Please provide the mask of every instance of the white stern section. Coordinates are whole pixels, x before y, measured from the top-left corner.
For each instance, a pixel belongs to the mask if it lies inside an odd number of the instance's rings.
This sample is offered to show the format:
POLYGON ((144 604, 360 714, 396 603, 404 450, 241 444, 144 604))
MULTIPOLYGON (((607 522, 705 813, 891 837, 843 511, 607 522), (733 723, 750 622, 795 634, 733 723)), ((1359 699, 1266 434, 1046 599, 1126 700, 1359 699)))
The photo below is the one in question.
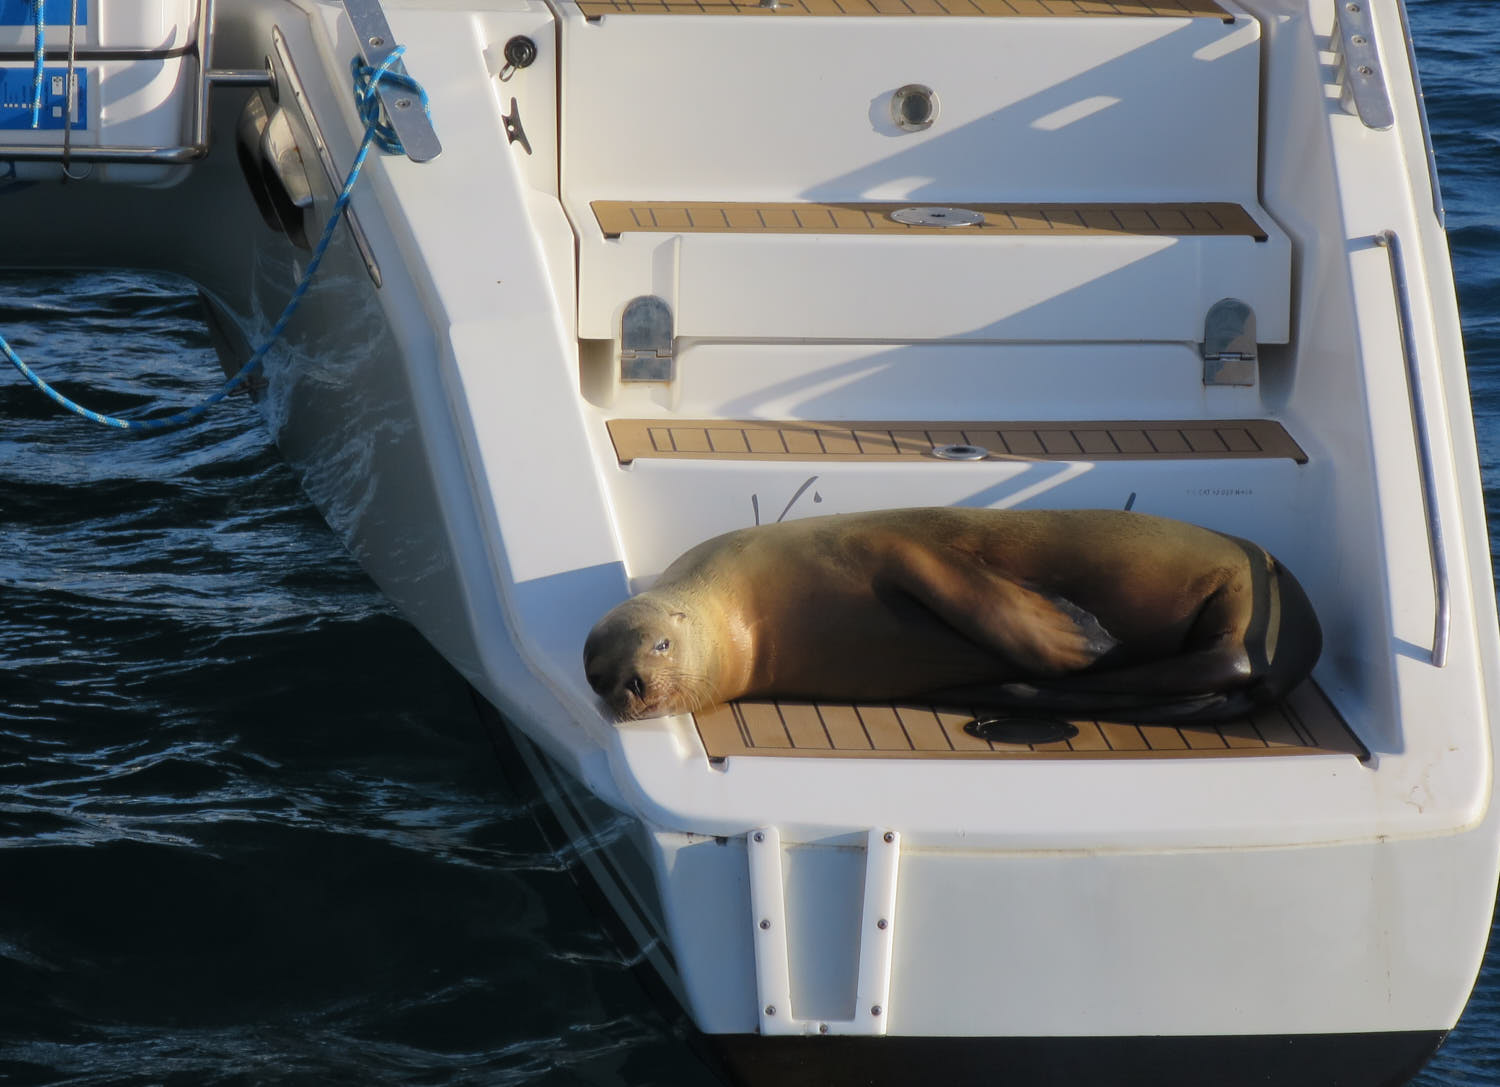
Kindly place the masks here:
MULTIPOLYGON (((393 282, 381 294, 393 327, 431 327, 434 357, 421 381, 440 391, 458 441, 485 564, 469 571, 482 689, 555 759, 641 823, 682 994, 705 1031, 938 1035, 1205 1035, 1445 1029, 1460 1011, 1483 946, 1495 870, 1487 671, 1496 651, 1483 548, 1468 449, 1443 449, 1438 504, 1455 527, 1453 646, 1445 669, 1425 659, 1433 598, 1422 517, 1390 496, 1415 488, 1415 454, 1385 255, 1357 243, 1378 224, 1423 237, 1420 201, 1341 204, 1331 177, 1358 168, 1384 173, 1392 191, 1423 175, 1401 152, 1413 133, 1369 134, 1322 96, 1319 116, 1284 88, 1258 94, 1263 48, 1306 54, 1316 20, 1262 35, 1258 19, 975 20, 815 19, 553 14, 538 3, 502 13, 394 8, 391 23, 428 88, 445 155, 424 167, 384 158, 355 206, 393 282), (1318 681, 1372 756, 1020 761, 737 757, 711 763, 690 717, 614 727, 599 715, 578 666, 582 640, 596 617, 697 540, 756 520, 918 504, 1138 507, 1265 542, 1308 586, 1329 637, 1318 681), (749 455, 620 460, 606 423, 681 419, 944 420, 1044 420, 1275 420, 1306 457, 995 457, 975 463, 758 460, 749 455), (674 321, 672 381, 623 382, 617 358, 621 309, 641 294, 663 299, 674 321), (1249 385, 1204 383, 1204 313, 1226 295, 1254 309, 1260 358, 1249 385), (1007 206, 1011 233, 887 236, 886 208, 914 204, 1007 206), (762 225, 790 206, 794 225, 750 232, 661 215, 606 232, 597 203, 756 205, 762 225), (1198 233, 1199 224, 1131 226, 1131 207, 1168 202, 1235 204, 1259 234, 1198 233), (925 80, 943 108, 932 128, 907 134, 881 118, 893 89, 925 80), (798 206, 878 204, 866 234, 798 217, 798 206), (502 45, 519 32, 539 43, 538 62, 498 82, 502 45), (1032 232, 1013 206, 1031 201, 1053 218, 1032 232), (504 116, 521 117, 533 151, 506 139, 504 116)), ((1462 412, 1461 369, 1443 354, 1452 308, 1425 315, 1419 337, 1449 416, 1462 412)), ((307 62, 334 65, 351 47, 338 10, 320 7, 307 62)), ((346 155, 353 121, 337 97, 327 107, 346 155)))

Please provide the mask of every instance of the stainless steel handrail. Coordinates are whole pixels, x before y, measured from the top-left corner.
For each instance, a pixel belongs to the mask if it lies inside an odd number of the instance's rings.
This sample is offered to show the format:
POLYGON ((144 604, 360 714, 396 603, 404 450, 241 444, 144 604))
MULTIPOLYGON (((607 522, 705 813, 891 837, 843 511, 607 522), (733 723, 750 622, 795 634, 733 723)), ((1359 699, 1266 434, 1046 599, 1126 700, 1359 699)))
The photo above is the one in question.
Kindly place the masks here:
MULTIPOLYGON (((166 48, 160 47, 116 47, 78 46, 73 52, 79 60, 103 61, 116 60, 167 60, 193 55, 195 46, 190 42, 183 45, 166 48)), ((0 61, 32 63, 35 55, 33 48, 23 48, 6 47, 0 49, 0 61)), ((43 53, 47 60, 65 60, 68 54, 66 48, 61 46, 48 46, 43 53)))
POLYGON ((1397 0, 1397 9, 1399 14, 1413 86, 1415 93, 1424 145, 1434 210, 1440 226, 1446 227, 1446 214, 1436 165, 1434 145, 1411 32, 1405 0, 1397 0))
POLYGON ((1420 468, 1422 495, 1430 545, 1435 602, 1435 615, 1431 662, 1436 667, 1442 668, 1446 661, 1450 622, 1449 577, 1443 529, 1437 502, 1436 474, 1433 466, 1425 400, 1413 327, 1409 288, 1400 239, 1393 230, 1384 230, 1374 240, 1387 250, 1401 336, 1411 412, 1420 468))

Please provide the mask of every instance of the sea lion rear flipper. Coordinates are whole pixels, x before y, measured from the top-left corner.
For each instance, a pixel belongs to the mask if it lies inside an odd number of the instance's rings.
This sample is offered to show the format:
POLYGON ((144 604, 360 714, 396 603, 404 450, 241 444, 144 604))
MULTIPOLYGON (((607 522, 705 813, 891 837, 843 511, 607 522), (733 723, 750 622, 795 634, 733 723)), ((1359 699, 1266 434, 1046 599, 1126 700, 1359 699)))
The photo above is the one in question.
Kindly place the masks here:
POLYGON ((1053 684, 1045 682, 971 686, 938 693, 939 701, 953 700, 962 704, 1024 711, 1054 713, 1092 719, 1141 722, 1220 721, 1240 717, 1275 696, 1256 681, 1243 648, 1227 643, 1221 646, 1122 668, 1069 676, 1053 684))
POLYGON ((1166 696, 1194 696, 1225 692, 1250 686, 1256 678, 1248 655, 1242 646, 1226 640, 1223 644, 1158 660, 1068 677, 1067 690, 1103 700, 1112 695, 1159 697, 1166 696))
POLYGON ((996 652, 1025 673, 1037 675, 1060 675, 1088 667, 1118 643, 1091 613, 1062 598, 1038 592, 985 567, 976 560, 957 551, 938 551, 913 540, 891 540, 884 571, 889 580, 966 636, 996 652))

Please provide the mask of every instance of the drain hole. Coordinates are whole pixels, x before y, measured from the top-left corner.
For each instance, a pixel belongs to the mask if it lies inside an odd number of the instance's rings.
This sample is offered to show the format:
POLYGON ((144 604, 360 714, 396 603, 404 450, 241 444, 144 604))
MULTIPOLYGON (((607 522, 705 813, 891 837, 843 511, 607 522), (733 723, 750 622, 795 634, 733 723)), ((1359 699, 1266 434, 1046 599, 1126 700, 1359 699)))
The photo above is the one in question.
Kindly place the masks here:
POLYGON ((967 444, 946 444, 937 446, 932 449, 932 454, 940 459, 959 460, 980 460, 985 459, 989 456, 989 452, 986 448, 967 444))
POLYGON ((1054 743, 1072 739, 1079 731, 1075 725, 1059 719, 1039 717, 997 717, 979 717, 966 723, 963 728, 966 733, 988 742, 1018 745, 1030 745, 1054 743))

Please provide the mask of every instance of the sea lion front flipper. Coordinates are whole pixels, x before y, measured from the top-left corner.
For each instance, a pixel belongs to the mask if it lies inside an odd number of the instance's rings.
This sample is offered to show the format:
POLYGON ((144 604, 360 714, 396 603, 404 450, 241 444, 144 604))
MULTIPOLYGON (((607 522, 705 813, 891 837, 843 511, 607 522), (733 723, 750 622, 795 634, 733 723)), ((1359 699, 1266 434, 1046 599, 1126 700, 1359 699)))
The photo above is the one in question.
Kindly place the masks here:
POLYGON ((1027 675, 1061 675, 1088 667, 1118 643, 1091 613, 1062 598, 1038 592, 983 566, 977 559, 958 551, 939 551, 911 539, 888 540, 883 573, 893 583, 967 637, 997 653, 1027 675))

